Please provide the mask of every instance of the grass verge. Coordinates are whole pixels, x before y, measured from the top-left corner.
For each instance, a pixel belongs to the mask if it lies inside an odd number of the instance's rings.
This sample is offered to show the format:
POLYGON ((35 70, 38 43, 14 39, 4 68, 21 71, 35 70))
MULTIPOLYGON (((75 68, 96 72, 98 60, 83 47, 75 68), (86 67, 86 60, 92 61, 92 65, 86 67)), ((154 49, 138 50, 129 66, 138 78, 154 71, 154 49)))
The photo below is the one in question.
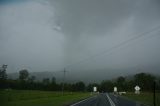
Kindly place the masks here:
MULTIPOLYGON (((145 92, 143 92, 138 95, 130 92, 130 93, 125 94, 124 96, 128 98, 142 103, 150 106, 153 106, 153 93, 145 92)), ((156 93, 156 106, 160 106, 160 93, 156 93)))
POLYGON ((67 106, 67 105, 83 99, 90 97, 90 93, 76 92, 70 93, 72 92, 65 92, 63 96, 61 92, 57 92, 41 91, 35 91, 19 90, 15 90, 7 91, 1 90, 0 93, 1 106, 67 106))

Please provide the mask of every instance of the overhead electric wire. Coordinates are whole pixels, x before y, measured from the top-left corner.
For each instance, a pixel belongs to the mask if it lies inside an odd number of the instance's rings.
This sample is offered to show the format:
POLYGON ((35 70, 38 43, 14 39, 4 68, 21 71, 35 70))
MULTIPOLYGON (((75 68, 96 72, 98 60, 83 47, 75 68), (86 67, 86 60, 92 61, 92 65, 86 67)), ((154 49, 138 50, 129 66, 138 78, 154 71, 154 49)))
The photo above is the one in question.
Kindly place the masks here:
MULTIPOLYGON (((128 44, 126 43, 131 43, 129 42, 134 41, 147 35, 150 33, 154 32, 155 31, 160 30, 160 26, 158 26, 148 31, 144 32, 140 34, 136 34, 138 35, 131 38, 116 45, 108 49, 96 54, 84 59, 79 61, 72 64, 66 65, 66 67, 65 68, 73 66, 77 64, 80 64, 84 62, 97 57, 102 55, 103 54, 107 53, 122 46, 128 44)), ((154 34, 153 36, 155 36, 154 34)))

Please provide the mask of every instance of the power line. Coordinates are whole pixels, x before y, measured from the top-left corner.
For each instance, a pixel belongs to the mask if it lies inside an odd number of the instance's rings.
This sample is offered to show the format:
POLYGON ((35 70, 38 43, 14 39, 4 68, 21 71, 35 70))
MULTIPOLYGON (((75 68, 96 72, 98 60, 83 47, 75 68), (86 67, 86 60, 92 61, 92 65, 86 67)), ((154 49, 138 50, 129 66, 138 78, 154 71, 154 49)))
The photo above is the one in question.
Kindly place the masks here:
MULTIPOLYGON (((134 41, 147 35, 147 34, 160 29, 160 26, 156 27, 148 31, 144 32, 140 34, 137 34, 137 36, 131 38, 123 42, 121 42, 121 43, 116 45, 111 48, 99 53, 95 55, 93 55, 85 59, 74 63, 66 66, 64 69, 64 71, 55 71, 58 72, 63 72, 63 76, 62 91, 62 95, 64 95, 64 90, 65 78, 66 72, 67 72, 65 68, 70 67, 74 65, 82 63, 91 59, 99 56, 105 53, 107 53, 122 46, 128 44, 126 43, 130 43, 130 41, 134 41)), ((155 36, 154 34, 153 36, 155 36)))
POLYGON ((158 26, 148 31, 144 32, 140 34, 137 34, 137 36, 135 36, 125 41, 120 43, 121 44, 116 45, 111 48, 97 54, 91 56, 87 58, 80 61, 74 63, 66 66, 67 67, 65 68, 70 67, 74 65, 82 63, 91 59, 99 56, 105 53, 107 53, 122 46, 128 44, 126 43, 131 43, 129 42, 134 41, 145 36, 149 33, 153 32, 160 29, 160 26, 158 26))

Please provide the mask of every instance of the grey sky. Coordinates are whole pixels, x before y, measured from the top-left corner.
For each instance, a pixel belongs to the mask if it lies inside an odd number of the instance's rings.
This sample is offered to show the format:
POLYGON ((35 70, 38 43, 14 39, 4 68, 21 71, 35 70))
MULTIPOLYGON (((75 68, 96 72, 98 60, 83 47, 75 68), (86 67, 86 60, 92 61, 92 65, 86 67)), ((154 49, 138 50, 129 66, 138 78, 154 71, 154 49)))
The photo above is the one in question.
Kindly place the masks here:
POLYGON ((75 63, 85 59, 93 55, 100 54, 100 55, 85 62, 68 67, 68 70, 76 70, 87 71, 85 70, 115 69, 119 70, 132 67, 142 67, 157 66, 157 70, 160 62, 160 28, 152 33, 147 34, 143 37, 127 44, 117 49, 113 50, 112 55, 105 54, 101 54, 102 52, 115 46, 116 45, 133 37, 140 33, 148 31, 160 25, 160 0, 32 0, 22 1, 20 2, 16 0, 15 2, 1 2, 0 7, 0 64, 8 64, 8 72, 16 72, 23 68, 27 68, 31 71, 55 71, 63 69, 67 65, 75 63))

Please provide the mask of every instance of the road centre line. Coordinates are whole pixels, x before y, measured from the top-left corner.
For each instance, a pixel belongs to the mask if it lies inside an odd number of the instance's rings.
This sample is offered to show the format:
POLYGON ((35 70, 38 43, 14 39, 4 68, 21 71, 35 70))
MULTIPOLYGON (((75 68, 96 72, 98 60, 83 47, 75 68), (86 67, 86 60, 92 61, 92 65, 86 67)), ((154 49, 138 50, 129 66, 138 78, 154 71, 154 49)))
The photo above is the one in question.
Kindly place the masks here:
POLYGON ((106 95, 109 101, 111 106, 116 106, 112 100, 107 93, 106 95))

